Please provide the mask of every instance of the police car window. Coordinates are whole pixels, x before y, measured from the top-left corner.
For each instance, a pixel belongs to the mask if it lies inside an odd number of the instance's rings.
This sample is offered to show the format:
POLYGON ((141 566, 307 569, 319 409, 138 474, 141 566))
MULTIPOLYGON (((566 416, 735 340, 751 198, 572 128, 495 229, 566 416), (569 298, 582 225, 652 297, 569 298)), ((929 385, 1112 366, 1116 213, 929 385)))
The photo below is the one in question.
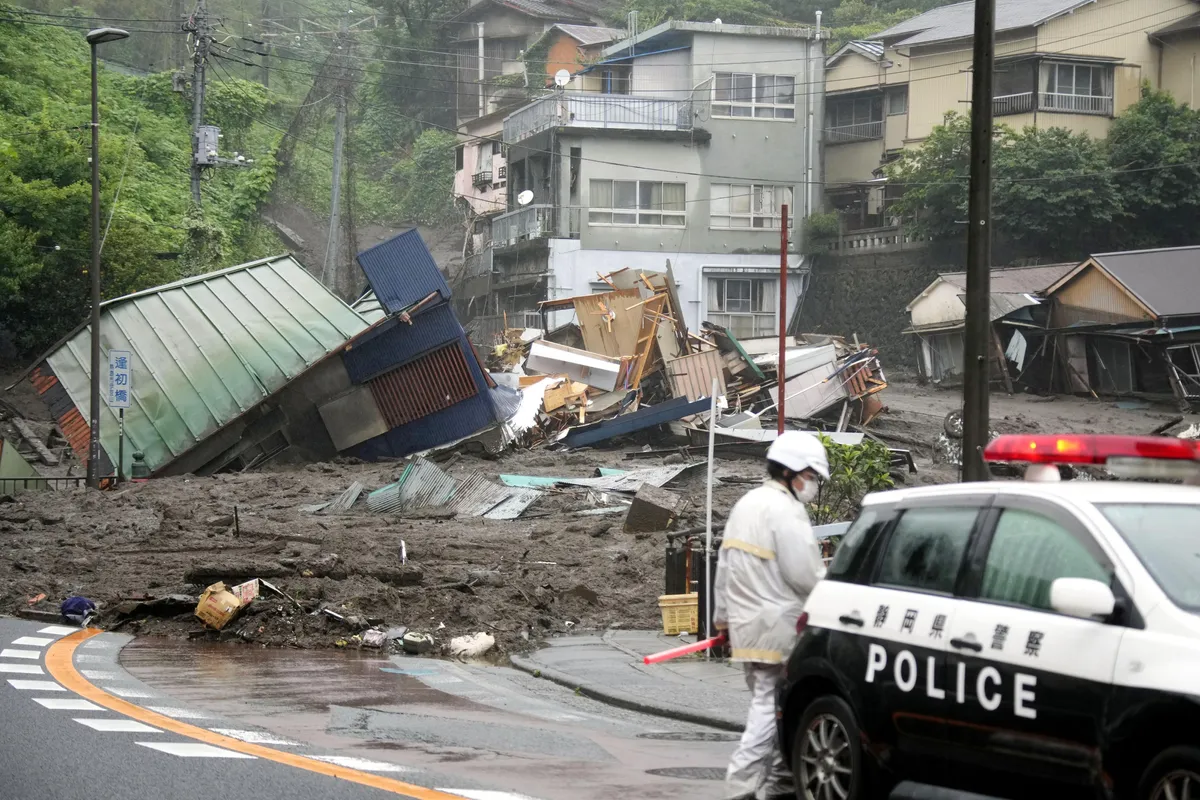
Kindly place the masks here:
POLYGON ((979 596, 983 599, 1013 604, 1041 610, 1050 610, 1050 586, 1055 579, 1065 577, 1094 579, 1110 585, 1113 575, 1111 568, 1100 564, 1078 539, 1054 520, 1033 511, 1009 508, 1004 510, 999 519, 989 549, 979 596))
POLYGON ((879 514, 874 510, 865 508, 844 535, 835 552, 827 571, 827 577, 834 580, 851 579, 859 572, 862 562, 862 557, 869 542, 879 530, 879 514))
POLYGON ((953 592, 966 547, 978 513, 977 508, 920 508, 906 511, 895 527, 888 542, 876 583, 946 593, 953 592))
POLYGON ((1138 503, 1134 504, 1096 504, 1099 509, 1124 539, 1154 579, 1176 606, 1194 612, 1200 612, 1200 505, 1176 503, 1138 503))

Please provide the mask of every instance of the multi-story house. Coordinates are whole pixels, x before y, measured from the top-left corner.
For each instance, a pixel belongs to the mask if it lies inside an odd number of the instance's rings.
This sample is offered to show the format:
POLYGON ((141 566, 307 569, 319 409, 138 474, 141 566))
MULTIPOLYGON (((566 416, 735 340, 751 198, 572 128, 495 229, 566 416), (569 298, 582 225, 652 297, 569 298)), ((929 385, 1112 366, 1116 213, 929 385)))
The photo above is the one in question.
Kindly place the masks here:
MULTIPOLYGON (((1179 101, 1194 103, 1200 45, 1200 7, 1192 0, 997 0, 993 113, 999 122, 1020 130, 1024 126, 1061 127, 1103 138, 1113 118, 1138 100, 1142 83, 1171 91, 1179 101)), ((828 205, 841 211, 843 228, 879 229, 892 223, 886 212, 889 196, 880 167, 904 149, 919 145, 950 111, 969 113, 974 3, 964 2, 929 11, 880 33, 873 40, 850 42, 827 59, 824 158, 828 205)))
MULTIPOLYGON (((540 325, 537 302, 609 289, 597 275, 625 267, 661 271, 671 267, 689 328, 707 320, 728 326, 741 335, 763 335, 777 332, 782 206, 790 207, 789 230, 794 243, 803 227, 791 223, 819 201, 819 169, 815 154, 822 108, 824 53, 820 34, 814 30, 671 21, 606 48, 597 62, 572 72, 571 82, 508 114, 502 122, 502 150, 507 168, 506 212, 491 219, 490 244, 479 257, 490 265, 486 281, 477 280, 459 297, 472 305, 470 314, 540 325)), ((801 256, 789 254, 789 298, 793 307, 805 283, 801 256)), ((569 321, 571 312, 554 312, 547 321, 551 327, 569 321)))

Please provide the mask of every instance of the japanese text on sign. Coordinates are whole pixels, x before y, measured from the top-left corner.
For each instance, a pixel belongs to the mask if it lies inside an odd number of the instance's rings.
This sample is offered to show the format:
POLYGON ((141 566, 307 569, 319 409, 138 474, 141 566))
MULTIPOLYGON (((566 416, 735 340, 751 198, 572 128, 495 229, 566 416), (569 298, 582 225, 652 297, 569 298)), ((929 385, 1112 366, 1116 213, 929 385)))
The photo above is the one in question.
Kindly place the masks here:
POLYGON ((129 408, 131 404, 132 378, 132 355, 129 351, 117 350, 109 350, 109 381, 108 402, 109 408, 120 409, 129 408))

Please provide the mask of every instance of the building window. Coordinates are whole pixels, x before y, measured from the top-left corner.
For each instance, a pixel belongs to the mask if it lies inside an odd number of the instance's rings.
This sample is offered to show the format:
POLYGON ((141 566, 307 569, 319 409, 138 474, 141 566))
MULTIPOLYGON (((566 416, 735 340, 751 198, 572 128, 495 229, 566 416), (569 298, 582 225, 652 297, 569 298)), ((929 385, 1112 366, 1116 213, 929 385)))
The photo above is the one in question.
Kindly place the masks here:
MULTIPOLYGON (((792 211, 793 188, 789 186, 766 185, 713 184, 710 188, 710 227, 715 228, 742 229, 761 229, 780 230, 781 206, 787 204, 792 211)), ((794 218, 789 217, 789 228, 794 227, 794 218)))
POLYGON ((455 166, 456 170, 460 170, 464 169, 464 158, 465 146, 460 146, 456 148, 455 155, 455 166))
POLYGON ((630 71, 626 68, 616 67, 602 70, 602 86, 601 90, 603 94, 630 94, 630 71))
POLYGON ((714 82, 712 116, 723 117, 794 120, 795 116, 795 76, 746 73, 716 73, 714 82))
POLYGON ((1087 114, 1111 115, 1113 111, 1112 67, 1103 65, 1069 64, 1044 62, 1041 66, 1039 108, 1043 110, 1087 114))
POLYGON ((826 126, 826 139, 829 144, 853 142, 881 138, 883 134, 883 95, 876 95, 827 99, 826 126))
POLYGON ((630 225, 680 227, 685 226, 685 184, 647 181, 590 180, 589 225, 630 225))
POLYGON ((887 115, 899 115, 907 113, 907 87, 891 90, 887 96, 888 101, 887 110, 887 115))
POLYGON ((707 319, 726 328, 739 338, 773 335, 776 331, 777 296, 776 291, 777 281, 773 279, 747 278, 710 278, 708 282, 707 319))

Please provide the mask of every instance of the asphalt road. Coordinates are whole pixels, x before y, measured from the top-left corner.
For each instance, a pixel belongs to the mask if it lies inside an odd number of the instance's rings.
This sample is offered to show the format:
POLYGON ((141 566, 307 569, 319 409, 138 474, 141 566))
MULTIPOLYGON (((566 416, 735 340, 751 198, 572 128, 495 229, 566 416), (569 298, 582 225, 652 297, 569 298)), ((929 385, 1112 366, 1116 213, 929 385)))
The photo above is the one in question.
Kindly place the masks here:
POLYGON ((5 732, 0 750, 0 795, 9 800, 165 800, 252 796, 257 800, 409 797, 418 800, 592 800, 631 797, 659 800, 707 800, 721 797, 720 772, 734 745, 729 734, 612 708, 510 669, 420 659, 365 657, 339 652, 270 651, 240 646, 191 644, 104 634, 75 645, 53 626, 0 618, 0 706, 5 732), (74 678, 63 676, 62 655, 71 646, 74 678), (94 708, 77 691, 97 701, 94 708))

